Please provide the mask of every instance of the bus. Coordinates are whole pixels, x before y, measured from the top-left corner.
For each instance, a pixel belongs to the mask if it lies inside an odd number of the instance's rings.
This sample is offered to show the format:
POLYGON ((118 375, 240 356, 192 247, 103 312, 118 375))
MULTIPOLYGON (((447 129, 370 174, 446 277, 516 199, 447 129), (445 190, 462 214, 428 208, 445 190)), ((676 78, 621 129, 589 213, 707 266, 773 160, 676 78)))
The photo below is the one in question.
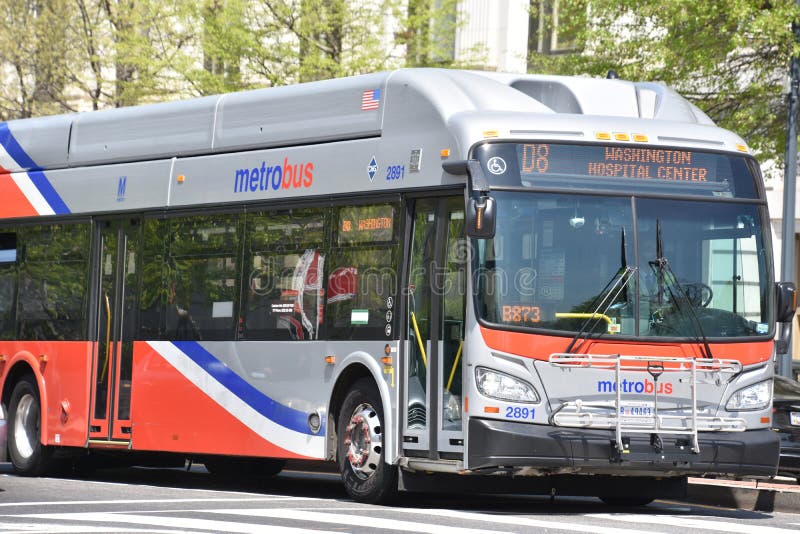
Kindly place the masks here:
POLYGON ((0 400, 8 415, 8 454, 17 474, 34 477, 65 466, 204 464, 212 474, 276 474, 290 461, 334 461, 348 494, 360 502, 384 502, 402 491, 464 491, 596 496, 611 504, 640 504, 685 493, 689 475, 772 477, 778 460, 778 438, 770 429, 776 324, 792 318, 795 287, 774 281, 768 213, 759 166, 740 137, 717 127, 700 110, 664 85, 620 80, 425 69, 400 70, 180 101, 0 123, 0 400))

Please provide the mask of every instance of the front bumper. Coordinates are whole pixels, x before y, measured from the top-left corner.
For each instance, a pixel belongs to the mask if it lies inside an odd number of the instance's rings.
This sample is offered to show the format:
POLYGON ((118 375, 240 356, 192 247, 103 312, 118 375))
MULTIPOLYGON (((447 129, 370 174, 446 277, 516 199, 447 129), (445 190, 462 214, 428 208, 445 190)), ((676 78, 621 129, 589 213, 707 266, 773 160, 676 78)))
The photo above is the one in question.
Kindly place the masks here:
POLYGON ((471 470, 490 469, 516 469, 529 468, 543 472, 578 472, 583 473, 650 476, 668 476, 709 474, 743 476, 772 476, 776 474, 779 452, 779 439, 776 433, 768 429, 739 432, 700 432, 699 437, 700 452, 696 454, 691 452, 686 444, 686 436, 661 435, 660 448, 651 443, 650 434, 630 434, 630 454, 617 455, 613 430, 569 428, 475 418, 469 418, 467 468, 471 470))
POLYGON ((777 433, 780 437, 781 449, 780 453, 779 472, 784 473, 800 473, 800 444, 793 435, 786 433, 777 433))

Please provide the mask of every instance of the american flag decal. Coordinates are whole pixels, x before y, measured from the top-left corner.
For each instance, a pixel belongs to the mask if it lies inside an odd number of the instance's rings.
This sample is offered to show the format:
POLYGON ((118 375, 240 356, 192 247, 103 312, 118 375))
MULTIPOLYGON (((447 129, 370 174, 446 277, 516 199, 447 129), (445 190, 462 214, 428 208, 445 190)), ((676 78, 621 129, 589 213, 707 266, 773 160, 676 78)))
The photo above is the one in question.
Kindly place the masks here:
POLYGON ((376 110, 379 108, 380 100, 380 89, 373 89, 371 90, 362 91, 361 108, 362 111, 372 110, 376 110))

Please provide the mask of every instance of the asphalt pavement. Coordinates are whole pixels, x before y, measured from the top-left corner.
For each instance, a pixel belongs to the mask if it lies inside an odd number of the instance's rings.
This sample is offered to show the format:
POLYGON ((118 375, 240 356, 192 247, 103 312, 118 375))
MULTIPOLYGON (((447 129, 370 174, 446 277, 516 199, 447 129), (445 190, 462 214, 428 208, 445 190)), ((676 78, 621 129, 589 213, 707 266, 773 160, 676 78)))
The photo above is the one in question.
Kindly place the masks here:
MULTIPOLYGON (((694 504, 763 512, 779 512, 796 513, 800 511, 800 484, 795 479, 786 477, 778 477, 768 480, 739 480, 708 478, 689 478, 688 496, 682 501, 694 504)), ((305 462, 289 461, 286 468, 302 471, 311 471, 336 473, 336 464, 332 462, 305 462)))

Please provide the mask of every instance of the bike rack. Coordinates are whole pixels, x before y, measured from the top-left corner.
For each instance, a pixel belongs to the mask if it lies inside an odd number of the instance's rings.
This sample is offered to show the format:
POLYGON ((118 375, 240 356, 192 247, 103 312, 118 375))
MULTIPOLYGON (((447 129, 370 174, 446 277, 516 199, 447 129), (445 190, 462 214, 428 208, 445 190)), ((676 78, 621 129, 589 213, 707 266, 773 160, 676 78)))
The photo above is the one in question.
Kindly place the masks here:
MULTIPOLYGON (((613 400, 585 402, 579 399, 562 403, 551 416, 551 425, 569 427, 615 429, 616 448, 620 455, 630 453, 627 444, 623 442, 623 434, 654 434, 660 445, 660 434, 689 435, 692 453, 700 453, 698 431, 746 431, 745 420, 740 418, 698 415, 697 398, 697 384, 720 384, 728 381, 741 372, 743 366, 737 360, 714 359, 697 359, 693 357, 666 357, 590 354, 555 353, 550 355, 549 362, 552 366, 573 369, 589 368, 614 372, 615 395, 613 400), (652 414, 620 414, 624 398, 620 380, 622 371, 648 374, 654 381, 652 414), (660 414, 658 403, 658 379, 665 374, 676 374, 681 382, 688 380, 690 391, 690 403, 687 414, 660 414)), ((647 394, 636 393, 638 399, 647 394)))

